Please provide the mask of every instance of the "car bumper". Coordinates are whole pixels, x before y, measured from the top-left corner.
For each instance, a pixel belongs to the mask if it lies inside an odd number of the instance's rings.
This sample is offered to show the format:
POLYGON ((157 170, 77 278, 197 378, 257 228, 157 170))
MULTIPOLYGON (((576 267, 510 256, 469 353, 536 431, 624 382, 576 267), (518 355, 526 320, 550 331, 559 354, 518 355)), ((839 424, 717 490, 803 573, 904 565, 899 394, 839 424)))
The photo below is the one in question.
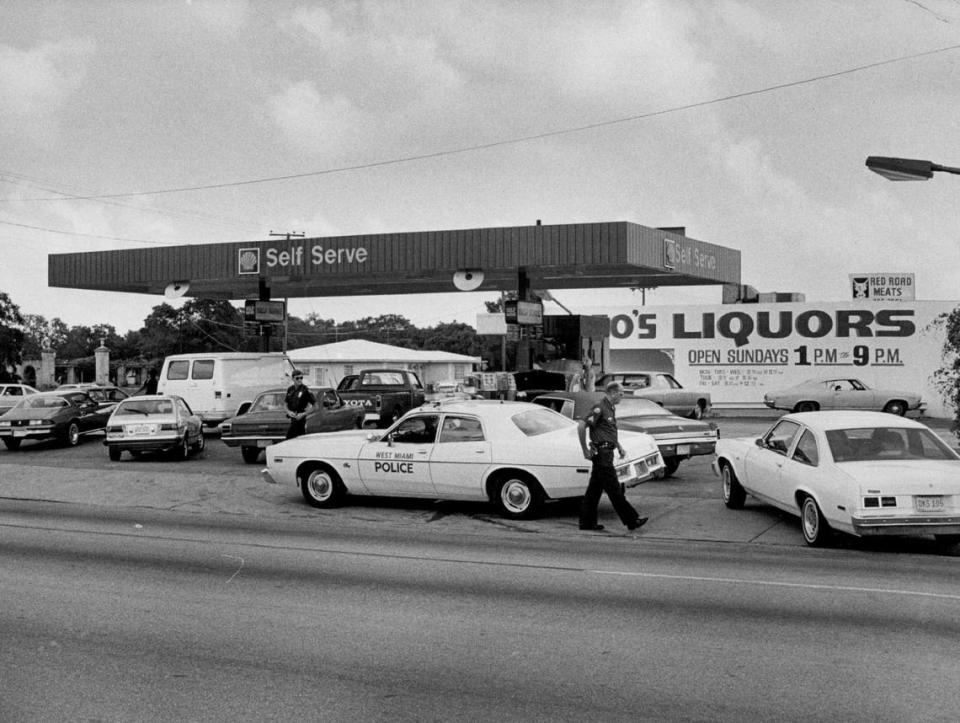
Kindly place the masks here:
POLYGON ((221 440, 229 447, 254 447, 263 448, 280 442, 285 439, 285 433, 276 435, 243 436, 233 437, 221 437, 221 440))
POLYGON ((667 444, 658 444, 659 451, 664 458, 678 458, 685 459, 693 456, 713 454, 715 452, 716 444, 715 439, 707 442, 702 441, 680 442, 671 442, 667 444))
POLYGON ((895 517, 880 517, 872 518, 852 517, 851 522, 854 533, 861 536, 929 534, 933 535, 950 534, 960 534, 960 516, 954 515, 927 515, 929 516, 895 517))
POLYGON ((179 446, 184 438, 177 436, 171 437, 155 437, 140 439, 132 438, 126 438, 122 440, 105 440, 104 445, 111 448, 132 452, 163 452, 171 450, 179 446))
POLYGON ((0 433, 0 439, 43 439, 55 436, 57 435, 57 431, 49 427, 43 428, 6 430, 0 433))

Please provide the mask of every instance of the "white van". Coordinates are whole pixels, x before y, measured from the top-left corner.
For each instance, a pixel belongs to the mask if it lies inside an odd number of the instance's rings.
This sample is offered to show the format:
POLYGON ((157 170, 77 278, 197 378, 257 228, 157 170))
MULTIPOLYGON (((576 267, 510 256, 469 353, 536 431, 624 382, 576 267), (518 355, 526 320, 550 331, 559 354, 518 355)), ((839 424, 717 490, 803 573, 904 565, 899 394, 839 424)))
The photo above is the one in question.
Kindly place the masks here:
POLYGON ((173 354, 164 360, 158 383, 158 394, 174 394, 183 397, 206 426, 214 426, 235 415, 243 402, 252 400, 259 392, 272 388, 289 386, 292 364, 284 353, 234 352, 173 354))

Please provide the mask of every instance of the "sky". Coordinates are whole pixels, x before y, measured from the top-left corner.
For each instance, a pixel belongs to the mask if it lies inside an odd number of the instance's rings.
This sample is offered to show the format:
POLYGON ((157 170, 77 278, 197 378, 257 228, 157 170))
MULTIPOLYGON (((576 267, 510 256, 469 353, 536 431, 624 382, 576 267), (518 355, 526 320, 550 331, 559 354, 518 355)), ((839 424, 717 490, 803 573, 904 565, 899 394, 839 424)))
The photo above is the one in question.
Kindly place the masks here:
MULTIPOLYGON (((183 303, 156 296, 48 288, 47 254, 269 239, 270 233, 303 232, 307 237, 505 226, 626 221, 646 226, 683 226, 688 237, 742 251, 742 281, 762 292, 800 292, 810 301, 850 300, 849 274, 914 272, 917 299, 960 300, 960 176, 940 173, 926 182, 892 183, 864 167, 867 155, 925 159, 960 167, 960 0, 637 0, 633 1, 439 0, 348 2, 149 0, 3 0, 0 17, 0 287, 24 313, 62 319, 68 325, 112 324, 120 333, 138 329, 156 304, 183 303)), ((420 327, 455 321, 472 324, 495 294, 456 294, 290 300, 290 313, 344 321, 396 312, 420 327)), ((720 287, 556 292, 555 297, 572 312, 605 306, 720 303, 720 287)), ((564 313, 548 301, 544 313, 564 313)))

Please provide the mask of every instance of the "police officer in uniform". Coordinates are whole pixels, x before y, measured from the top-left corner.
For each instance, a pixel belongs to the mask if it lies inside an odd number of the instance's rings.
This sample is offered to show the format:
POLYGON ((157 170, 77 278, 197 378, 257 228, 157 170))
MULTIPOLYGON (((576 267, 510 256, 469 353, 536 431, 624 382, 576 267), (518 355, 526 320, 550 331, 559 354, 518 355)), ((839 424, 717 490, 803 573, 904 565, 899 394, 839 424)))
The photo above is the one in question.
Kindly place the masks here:
POLYGON ((291 420, 285 439, 290 439, 304 434, 307 415, 313 410, 316 403, 315 397, 303 383, 303 372, 295 369, 293 373, 293 384, 286 391, 285 400, 287 416, 291 420))
POLYGON ((614 466, 614 451, 618 452, 621 458, 626 454, 618 439, 615 408, 623 396, 622 385, 617 382, 609 382, 605 388, 605 395, 578 424, 579 437, 585 458, 592 461, 591 475, 580 509, 579 524, 580 530, 597 531, 605 529, 597 521, 598 504, 602 493, 606 493, 623 524, 630 530, 636 530, 646 522, 648 518, 640 517, 632 505, 626 500, 614 466), (587 427, 590 431, 590 444, 586 440, 587 427))

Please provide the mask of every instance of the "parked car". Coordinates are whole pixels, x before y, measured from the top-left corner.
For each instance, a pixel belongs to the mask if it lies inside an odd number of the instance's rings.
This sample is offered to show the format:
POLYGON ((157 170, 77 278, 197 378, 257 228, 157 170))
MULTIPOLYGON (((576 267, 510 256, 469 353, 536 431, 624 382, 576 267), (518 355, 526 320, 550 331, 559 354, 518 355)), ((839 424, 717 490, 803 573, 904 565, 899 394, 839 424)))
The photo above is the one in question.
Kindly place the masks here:
POLYGON ((71 383, 58 386, 56 391, 65 391, 78 390, 85 391, 93 398, 102 404, 118 402, 130 396, 129 394, 118 387, 113 385, 101 385, 93 383, 71 383))
POLYGON ((596 381, 596 389, 603 390, 610 381, 620 382, 623 386, 626 396, 630 396, 651 399, 675 414, 694 419, 700 419, 710 411, 712 403, 710 393, 705 391, 685 388, 669 373, 653 371, 629 371, 604 374, 596 381))
POLYGON ((425 394, 425 402, 428 403, 436 401, 449 399, 464 400, 475 398, 478 396, 475 392, 468 391, 468 388, 463 383, 455 381, 438 381, 427 385, 427 390, 425 394))
MULTIPOLYGON (((475 400, 437 404, 413 410, 384 432, 350 431, 301 436, 266 448, 265 481, 298 486, 308 504, 326 508, 341 503, 348 494, 490 501, 507 518, 526 518, 535 515, 546 500, 582 497, 587 486, 591 465, 584 459, 577 435, 577 423, 553 411, 530 403, 489 400, 475 400)), ((628 455, 616 461, 619 480, 629 487, 654 476, 664 465, 654 440, 648 434, 623 432, 620 440, 628 455)))
POLYGON ((85 391, 73 390, 41 392, 23 397, 18 403, 0 418, 0 438, 8 449, 17 450, 25 439, 37 440, 55 438, 70 446, 75 446, 82 436, 103 431, 114 404, 100 404, 85 391))
POLYGON ((0 385, 0 416, 17 404, 23 397, 28 395, 37 394, 38 390, 31 386, 18 383, 5 383, 0 385))
MULTIPOLYGON (((258 395, 248 409, 241 408, 241 413, 219 424, 221 439, 228 447, 239 447, 244 461, 250 464, 257 462, 262 450, 271 445, 284 440, 291 421, 286 415, 285 388, 268 390, 258 395)), ((346 404, 332 387, 310 388, 318 402, 306 419, 306 433, 327 432, 360 428, 364 420, 364 412, 362 408, 346 404)))
MULTIPOLYGON (((624 397, 616 407, 617 429, 649 433, 656 441, 665 465, 662 477, 667 477, 675 473, 682 461, 692 456, 713 454, 719 434, 715 423, 679 417, 649 399, 624 397)), ((577 420, 584 418, 590 409, 605 396, 599 392, 548 392, 537 397, 533 402, 559 412, 565 416, 577 420)))
POLYGON ((932 534, 940 541, 951 546, 960 541, 960 456, 922 423, 877 412, 851 411, 828 411, 788 414, 780 418, 759 438, 722 438, 717 445, 713 471, 722 478, 722 496, 727 508, 742 508, 747 494, 800 518, 804 538, 808 545, 823 545, 832 529, 859 536, 932 534))
POLYGON ((409 410, 424 403, 425 399, 425 391, 421 381, 416 373, 405 369, 383 368, 364 369, 357 375, 349 375, 343 378, 337 388, 337 392, 346 403, 364 409, 365 421, 375 422, 379 427, 387 427, 405 414, 409 410))
POLYGON ((198 453, 204 449, 205 441, 200 417, 194 414, 184 399, 175 395, 146 395, 129 397, 118 404, 107 422, 105 444, 108 448, 109 458, 113 461, 120 461, 123 451, 129 451, 134 458, 145 452, 174 452, 177 459, 186 460, 192 451, 198 453))
POLYGON ((797 412, 844 409, 881 411, 902 416, 912 410, 923 412, 927 406, 921 395, 913 392, 878 389, 871 388, 859 379, 840 377, 824 378, 807 380, 795 386, 781 390, 767 392, 764 396, 764 404, 771 408, 797 412))

